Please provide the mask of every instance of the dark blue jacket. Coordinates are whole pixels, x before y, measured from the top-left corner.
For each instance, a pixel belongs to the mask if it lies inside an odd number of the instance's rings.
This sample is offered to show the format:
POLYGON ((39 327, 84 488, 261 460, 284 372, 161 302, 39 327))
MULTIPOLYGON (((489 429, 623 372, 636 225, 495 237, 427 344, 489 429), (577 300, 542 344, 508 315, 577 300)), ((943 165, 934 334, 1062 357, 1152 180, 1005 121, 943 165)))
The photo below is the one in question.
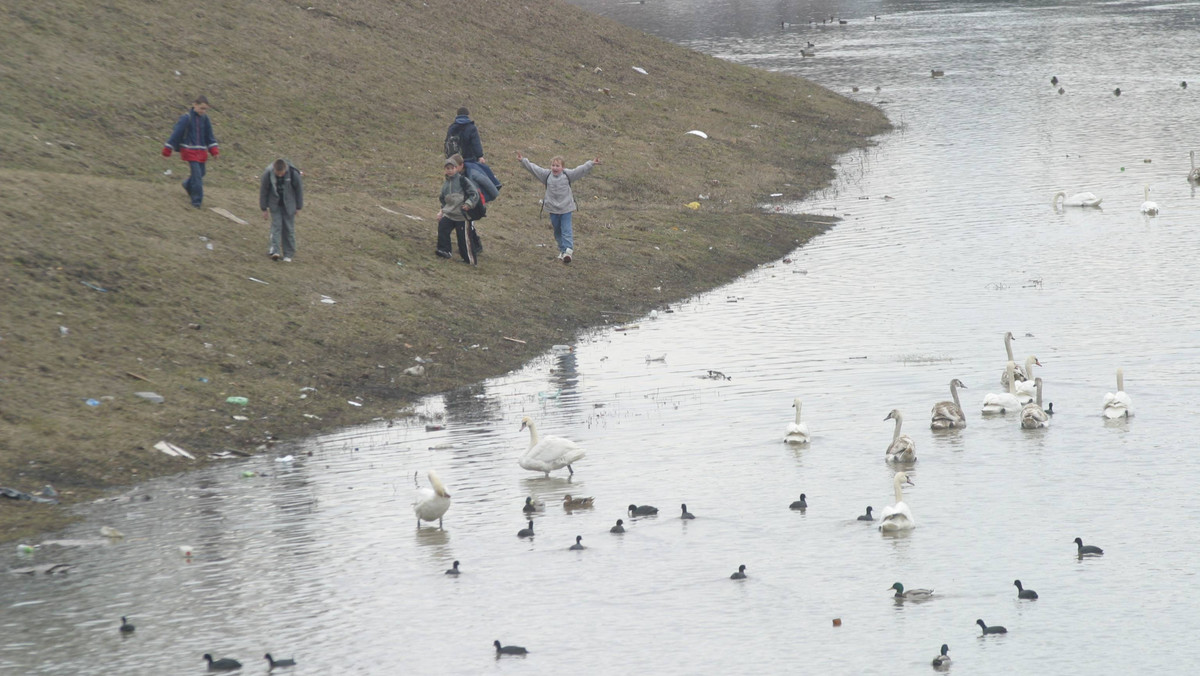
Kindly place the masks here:
POLYGON ((475 124, 468 116, 457 116, 448 129, 447 136, 456 134, 460 137, 462 144, 462 154, 464 161, 477 162, 479 158, 484 156, 481 140, 475 124))
POLYGON ((181 158, 185 161, 193 161, 204 162, 208 154, 217 155, 218 143, 213 133, 210 119, 208 115, 199 115, 194 110, 190 110, 179 118, 165 146, 172 150, 181 152, 181 158))

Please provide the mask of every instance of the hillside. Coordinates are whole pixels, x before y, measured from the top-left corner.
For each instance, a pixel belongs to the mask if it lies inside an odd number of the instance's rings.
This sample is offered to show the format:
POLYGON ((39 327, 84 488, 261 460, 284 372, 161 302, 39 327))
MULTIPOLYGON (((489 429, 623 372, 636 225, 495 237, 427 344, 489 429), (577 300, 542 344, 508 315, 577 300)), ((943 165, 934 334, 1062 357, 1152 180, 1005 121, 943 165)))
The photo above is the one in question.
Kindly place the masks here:
MULTIPOLYGON (((291 441, 334 427, 397 414, 406 402, 505 372, 579 330, 689 296, 784 254, 826 227, 816 221, 761 213, 756 206, 769 191, 797 198, 830 182, 834 158, 889 128, 881 112, 795 78, 748 69, 679 48, 559 2, 354 0, 313 5, 227 0, 206 3, 65 0, 0 7, 0 371, 0 484, 29 492, 51 482, 73 502, 113 486, 197 466, 150 450, 162 438, 202 455, 227 448, 251 451, 270 438, 291 441), (481 225, 486 251, 477 269, 433 256, 444 131, 459 105, 469 106, 504 190, 481 225), (187 165, 158 154, 174 120, 197 93, 207 94, 222 154, 209 164, 204 207, 223 207, 250 222, 246 226, 190 206, 179 184, 187 165), (576 263, 557 265, 547 220, 537 218, 541 185, 518 168, 517 150, 542 164, 561 153, 570 167, 598 154, 605 163, 577 185, 576 263), (266 260, 268 227, 257 212, 257 177, 274 157, 287 156, 306 171, 306 205, 298 220, 298 260, 289 265, 266 260), (402 376, 417 356, 434 360, 424 378, 402 376), (157 391, 167 402, 153 405, 134 396, 137 391, 157 391), (226 396, 247 396, 245 409, 225 404, 226 396), (683 206, 706 194, 696 212, 683 206)), ((0 500, 0 541, 64 524, 61 510, 0 500)))

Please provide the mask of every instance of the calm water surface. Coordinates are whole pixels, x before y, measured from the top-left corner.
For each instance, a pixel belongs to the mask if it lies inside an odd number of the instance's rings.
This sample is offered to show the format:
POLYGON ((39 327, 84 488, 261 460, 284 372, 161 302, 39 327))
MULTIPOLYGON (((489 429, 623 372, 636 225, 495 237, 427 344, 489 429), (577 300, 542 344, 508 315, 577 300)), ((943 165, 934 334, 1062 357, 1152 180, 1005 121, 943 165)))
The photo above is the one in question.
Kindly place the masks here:
POLYGON ((298 659, 296 674, 495 673, 926 673, 941 643, 949 644, 957 673, 1066 673, 1086 664, 1095 673, 1192 673, 1199 667, 1196 560, 1200 550, 1189 527, 1200 467, 1194 448, 1200 383, 1200 315, 1197 305, 1200 205, 1185 178, 1200 116, 1194 56, 1198 3, 660 3, 580 3, 724 59, 796 73, 883 106, 899 128, 875 149, 843 158, 840 182, 807 204, 774 207, 839 215, 845 222, 791 257, 651 318, 625 318, 638 328, 587 335, 573 354, 545 356, 512 375, 421 403, 420 410, 447 429, 426 433, 423 421, 352 429, 278 451, 299 456, 291 464, 258 457, 148 484, 131 494, 154 499, 98 504, 63 538, 95 544, 45 542, 31 558, 4 553, 8 568, 63 561, 77 566, 68 576, 0 578, 0 673, 201 673, 203 653, 240 658, 250 672, 266 670, 264 652, 298 659), (999 391, 1004 332, 1012 330, 1019 359, 1036 354, 1056 414, 1048 430, 1023 431, 1014 417, 985 419, 977 412, 984 393, 999 391), (906 496, 919 527, 891 538, 854 517, 892 504, 892 468, 884 463, 893 407, 902 410, 919 456, 906 496), (588 449, 573 478, 541 478, 515 464, 529 437, 518 429, 523 415, 588 449), (413 473, 437 469, 454 498, 443 529, 414 527, 413 473), (927 413, 962 378, 969 428, 932 434, 927 413), (1098 413, 1121 365, 1137 417, 1106 423, 1098 413), (780 443, 797 395, 814 436, 810 448, 793 450, 780 443), (1104 210, 1053 210, 1050 196, 1058 190, 1099 193, 1104 210), (516 539, 528 493, 550 502, 532 541, 516 539), (896 581, 937 591, 928 603, 896 605, 888 587, 896 581), (553 504, 565 493, 595 496, 596 509, 568 513, 553 504), (850 23, 781 30, 779 25, 829 13, 850 23), (529 647, 529 657, 494 660, 493 639, 529 647), (1078 560, 1072 540, 1078 536, 1107 550, 1103 558, 1078 560), (658 505, 659 517, 630 520, 622 508, 629 503, 658 505), (1138 213, 1145 184, 1163 211, 1153 219, 1138 213), (1007 636, 979 638, 977 618, 1009 627, 1007 636), (1015 577, 1042 594, 1037 602, 1016 601, 1015 577), (97 542, 104 524, 125 532, 123 542, 97 542), (121 614, 139 626, 133 638, 117 636, 121 614), (456 580, 441 574, 457 558, 465 573, 456 580), (786 509, 803 491, 807 513, 786 509), (677 519, 683 501, 698 519, 677 519), (577 534, 589 550, 567 552, 577 534), (749 580, 727 579, 743 563, 749 580), (627 534, 607 532, 623 516, 627 534), (809 40, 818 56, 798 56, 809 40), (732 379, 704 378, 710 368, 732 379))

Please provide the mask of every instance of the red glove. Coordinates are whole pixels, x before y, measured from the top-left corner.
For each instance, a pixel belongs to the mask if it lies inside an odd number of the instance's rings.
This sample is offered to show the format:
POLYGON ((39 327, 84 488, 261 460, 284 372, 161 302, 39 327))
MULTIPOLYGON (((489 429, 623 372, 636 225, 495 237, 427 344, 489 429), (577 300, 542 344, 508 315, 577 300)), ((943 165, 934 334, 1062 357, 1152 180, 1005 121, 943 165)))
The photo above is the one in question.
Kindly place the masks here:
POLYGON ((219 148, 215 146, 211 148, 210 147, 209 151, 212 157, 217 157, 219 154, 219 148))
POLYGON ((172 153, 172 149, 168 146, 164 146, 162 150, 162 156, 165 157, 170 157, 172 153))

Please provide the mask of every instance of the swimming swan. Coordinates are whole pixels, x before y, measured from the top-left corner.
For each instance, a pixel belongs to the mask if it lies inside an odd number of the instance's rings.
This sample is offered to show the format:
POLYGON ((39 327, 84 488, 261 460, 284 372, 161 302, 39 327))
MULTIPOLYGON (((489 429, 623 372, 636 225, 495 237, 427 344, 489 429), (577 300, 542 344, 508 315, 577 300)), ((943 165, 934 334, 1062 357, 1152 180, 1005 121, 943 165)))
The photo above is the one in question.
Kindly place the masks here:
POLYGON ((1036 396, 1036 401, 1026 404, 1022 410, 1021 415, 1021 427, 1025 429, 1035 429, 1049 427, 1049 417, 1042 407, 1042 378, 1035 378, 1036 396))
POLYGON ((966 427, 967 422, 960 403, 957 388, 967 388, 959 379, 953 379, 950 383, 950 389, 953 401, 939 401, 933 407, 931 413, 931 429, 941 429, 962 428, 966 427))
POLYGON ((1200 168, 1196 168, 1194 157, 1194 150, 1189 152, 1191 163, 1191 169, 1188 175, 1188 181, 1193 182, 1200 182, 1200 168))
MULTIPOLYGON (((1007 362, 1015 362, 1012 349, 1011 342, 1014 338, 1011 331, 1005 334, 1004 338, 1007 357, 1007 362)), ((1006 369, 1003 369, 1001 379, 1001 389, 1005 391, 1009 389, 1010 378, 1006 369)), ((1020 365, 1017 365, 1014 370, 1013 375, 1018 382, 1027 380, 1026 375, 1020 365)))
MULTIPOLYGON (((1005 414, 1010 411, 1019 411, 1023 407, 1015 393, 1014 378, 1009 377, 1009 391, 1004 393, 990 393, 986 395, 982 405, 982 413, 987 414, 1005 414)), ((1015 362, 1009 361, 1006 368, 1008 373, 1012 374, 1015 370, 1015 362)))
POLYGON ((1156 203, 1149 200, 1149 194, 1150 190, 1147 184, 1144 188, 1144 201, 1140 206, 1141 213, 1153 216, 1159 214, 1159 209, 1156 203))
POLYGON ((915 520, 907 504, 903 501, 902 484, 914 485, 905 472, 897 472, 893 479, 896 503, 883 509, 879 528, 882 532, 890 532, 915 528, 915 520))
POLYGON ((1024 378, 1016 378, 1016 371, 1014 371, 1014 377, 1018 381, 1015 386, 1015 393, 1022 404, 1026 404, 1032 401, 1036 392, 1034 380, 1035 380, 1032 369, 1034 365, 1041 367, 1040 362, 1036 356, 1030 355, 1026 360, 1024 368, 1024 378))
POLYGON ((801 421, 801 407, 802 405, 801 398, 794 398, 795 418, 794 422, 788 425, 786 435, 784 441, 791 444, 806 444, 810 442, 808 426, 801 421))
POLYGON ((562 437, 554 436, 539 437, 535 424, 528 416, 522 419, 522 430, 528 428, 530 432, 530 447, 523 457, 519 460, 519 465, 526 470, 544 472, 548 479, 549 472, 566 467, 573 476, 571 464, 583 458, 586 452, 575 443, 562 437))
POLYGON ((1117 391, 1114 393, 1105 393, 1103 403, 1103 414, 1106 418, 1115 419, 1133 416, 1131 397, 1123 391, 1123 368, 1117 368, 1117 391))
POLYGON ((890 462, 912 462, 916 460, 915 451, 915 443, 909 436, 901 434, 903 417, 898 409, 893 409, 884 420, 891 419, 895 420, 893 439, 886 451, 885 459, 890 462))
POLYGON ((1090 192, 1077 193, 1068 197, 1064 191, 1059 191, 1054 196, 1052 203, 1056 208, 1060 206, 1059 201, 1061 197, 1063 207, 1100 207, 1102 199, 1090 192))
POLYGON ((431 470, 427 474, 432 488, 420 489, 417 499, 413 504, 413 509, 418 519, 418 529, 422 521, 432 521, 437 520, 440 528, 442 527, 442 517, 447 511, 451 503, 450 496, 436 473, 431 470))

